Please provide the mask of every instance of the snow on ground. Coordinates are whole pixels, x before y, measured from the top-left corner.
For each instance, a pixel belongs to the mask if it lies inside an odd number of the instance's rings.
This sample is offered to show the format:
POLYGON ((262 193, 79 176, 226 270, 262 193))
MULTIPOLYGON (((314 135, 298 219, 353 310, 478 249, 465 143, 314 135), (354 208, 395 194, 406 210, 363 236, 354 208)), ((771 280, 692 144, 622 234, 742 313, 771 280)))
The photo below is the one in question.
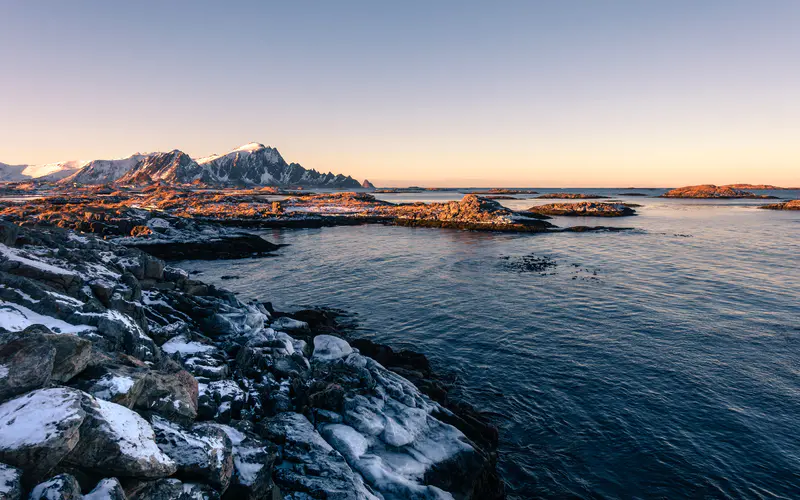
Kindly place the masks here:
POLYGON ((75 272, 48 264, 40 260, 36 260, 23 256, 23 251, 19 249, 9 247, 3 244, 0 244, 0 254, 8 258, 9 260, 18 262, 38 269, 56 274, 67 275, 76 275, 75 272))
POLYGON ((49 316, 45 316, 35 312, 23 306, 0 299, 0 327, 10 331, 20 331, 34 324, 41 324, 46 326, 55 333, 74 334, 96 330, 96 328, 88 325, 73 325, 66 322, 49 316))

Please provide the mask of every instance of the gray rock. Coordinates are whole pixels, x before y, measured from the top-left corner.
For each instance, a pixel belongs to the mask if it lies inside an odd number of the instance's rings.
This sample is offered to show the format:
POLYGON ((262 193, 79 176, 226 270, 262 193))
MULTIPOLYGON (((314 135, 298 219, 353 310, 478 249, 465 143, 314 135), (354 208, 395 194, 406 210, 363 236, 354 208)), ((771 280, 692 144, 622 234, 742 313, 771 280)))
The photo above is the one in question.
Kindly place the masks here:
POLYGON ((83 500, 126 500, 126 495, 119 481, 115 478, 107 478, 100 481, 91 492, 83 496, 83 500))
POLYGON ((83 371, 88 366, 91 356, 91 342, 73 335, 61 334, 63 335, 46 335, 47 339, 55 349, 55 359, 53 364, 52 379, 53 381, 65 383, 83 371))
POLYGON ((187 430, 176 424, 154 415, 152 422, 159 448, 168 456, 174 460, 178 468, 177 473, 183 478, 200 480, 213 486, 220 492, 224 492, 230 483, 234 468, 232 452, 232 444, 226 433, 218 428, 207 426, 197 426, 187 430))
POLYGON ((97 398, 116 403, 129 408, 133 407, 143 391, 150 370, 144 367, 128 366, 113 362, 90 369, 91 378, 79 381, 76 386, 97 398))
POLYGON ((273 444, 263 441, 252 433, 244 429, 239 429, 226 425, 214 423, 204 423, 196 425, 199 427, 219 429, 227 435, 233 445, 234 474, 225 498, 256 500, 271 498, 273 494, 279 495, 272 479, 272 472, 277 450, 273 444))
POLYGON ((22 495, 22 470, 0 463, 0 500, 19 500, 22 495))
POLYGON ((76 446, 81 436, 80 429, 87 416, 83 406, 83 393, 73 389, 61 388, 35 390, 0 405, 0 461, 25 470, 25 481, 29 484, 33 484, 45 478, 76 446))
POLYGON ((232 419, 240 419, 242 410, 246 396, 244 392, 234 380, 220 380, 211 382, 207 384, 201 384, 198 399, 198 418, 205 420, 214 420, 224 423, 228 422, 232 419))
POLYGON ((42 483, 35 486, 32 490, 29 497, 30 500, 81 500, 83 497, 77 480, 72 475, 66 474, 60 474, 42 483))
POLYGON ((197 416, 198 382, 194 377, 183 369, 173 374, 151 371, 146 378, 143 388, 133 408, 148 414, 157 414, 168 419, 186 424, 191 423, 197 416))
POLYGON ((281 459, 274 469, 273 477, 283 493, 291 498, 293 493, 305 493, 310 498, 320 498, 348 500, 375 500, 379 498, 366 487, 361 476, 352 470, 342 455, 331 447, 315 430, 310 422, 301 414, 287 412, 280 414, 265 424, 264 431, 270 440, 281 447, 281 459))
POLYGON ((79 442, 65 459, 65 463, 80 469, 123 477, 161 478, 173 474, 177 468, 174 462, 157 447, 153 430, 149 423, 132 410, 117 404, 94 398, 84 392, 83 404, 87 417, 81 428, 79 442))
POLYGON ((214 490, 207 486, 194 483, 184 483, 177 479, 170 478, 147 482, 142 482, 133 485, 126 490, 129 500, 218 500, 219 496, 214 490))
POLYGON ((28 336, 18 333, 0 334, 0 402, 34 389, 41 388, 50 382, 56 351, 52 344, 45 339, 43 335, 34 335, 28 336))

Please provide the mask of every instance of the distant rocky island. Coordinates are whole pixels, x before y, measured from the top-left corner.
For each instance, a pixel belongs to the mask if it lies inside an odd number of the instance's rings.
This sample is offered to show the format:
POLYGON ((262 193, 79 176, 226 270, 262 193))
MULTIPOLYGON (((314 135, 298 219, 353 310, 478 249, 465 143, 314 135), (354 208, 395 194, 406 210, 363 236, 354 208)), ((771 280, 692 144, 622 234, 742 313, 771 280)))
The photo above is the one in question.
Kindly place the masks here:
POLYGON ((775 199, 775 196, 757 194, 732 186, 734 185, 719 186, 709 184, 703 185, 689 186, 673 189, 661 195, 661 197, 668 198, 705 198, 728 199, 739 198, 762 199, 775 199))
POLYGON ((146 186, 156 182, 175 184, 185 184, 219 186, 299 186, 337 188, 358 188, 362 185, 352 177, 330 173, 324 174, 312 169, 307 169, 296 163, 287 163, 276 149, 259 143, 249 143, 224 154, 209 156, 195 160, 182 151, 175 151, 132 155, 126 158, 110 160, 72 161, 39 166, 31 165, 9 165, 0 163, 0 182, 19 182, 56 183, 62 185, 100 185, 104 184, 146 186))
POLYGON ((576 193, 567 193, 555 192, 551 193, 543 194, 537 197, 541 199, 601 199, 608 198, 608 196, 598 195, 594 194, 576 193))
POLYGON ((636 214, 635 210, 629 206, 623 203, 583 202, 577 203, 557 203, 534 206, 528 209, 528 212, 544 215, 553 216, 586 216, 613 217, 630 216, 636 214))
POLYGON ((776 210, 800 210, 800 200, 792 200, 786 202, 761 206, 759 208, 763 209, 776 210))

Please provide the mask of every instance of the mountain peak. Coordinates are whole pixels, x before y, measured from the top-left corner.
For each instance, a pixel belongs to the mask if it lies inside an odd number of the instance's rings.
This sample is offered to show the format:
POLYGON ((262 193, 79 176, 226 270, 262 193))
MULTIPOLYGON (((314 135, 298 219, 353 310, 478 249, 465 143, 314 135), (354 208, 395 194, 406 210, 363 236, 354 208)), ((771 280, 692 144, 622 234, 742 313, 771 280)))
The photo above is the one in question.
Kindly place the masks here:
POLYGON ((256 142, 251 142, 238 147, 233 151, 244 151, 251 152, 255 151, 266 148, 263 144, 256 142))

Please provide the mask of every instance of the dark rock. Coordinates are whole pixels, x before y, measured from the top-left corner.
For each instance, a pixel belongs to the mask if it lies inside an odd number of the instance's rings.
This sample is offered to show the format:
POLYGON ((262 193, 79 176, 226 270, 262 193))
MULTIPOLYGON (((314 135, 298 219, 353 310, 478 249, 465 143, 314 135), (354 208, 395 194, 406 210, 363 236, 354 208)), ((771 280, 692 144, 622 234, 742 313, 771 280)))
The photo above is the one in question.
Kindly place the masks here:
POLYGON ((244 392, 234 380, 220 380, 204 384, 200 387, 200 391, 198 399, 198 418, 202 420, 214 420, 224 423, 230 422, 231 419, 240 419, 246 396, 244 392))
POLYGON ((153 481, 142 481, 132 482, 127 485, 125 491, 129 500, 219 500, 219 494, 209 487, 201 484, 193 483, 184 483, 177 479, 170 478, 153 481))
POLYGON ((32 490, 29 497, 30 500, 82 500, 83 498, 78 481, 72 476, 68 474, 61 474, 35 486, 32 490))
POLYGON ((210 426, 195 426, 190 429, 185 429, 160 417, 154 416, 152 422, 159 448, 177 464, 179 477, 190 479, 197 479, 212 485, 218 492, 224 492, 228 487, 234 469, 232 451, 232 444, 226 433, 220 429, 210 426))
POLYGON ((172 374, 161 372, 152 371, 148 373, 141 392, 134 406, 135 409, 146 414, 157 414, 168 419, 186 424, 192 422, 197 415, 198 384, 196 379, 184 369, 172 374))
POLYGON ((233 445, 234 471, 232 482, 225 494, 225 498, 234 499, 258 500, 272 498, 284 498, 279 493, 272 480, 272 472, 277 450, 275 446, 262 440, 241 425, 238 429, 230 426, 213 423, 202 423, 195 426, 199 428, 207 427, 219 429, 226 433, 233 445))
POLYGON ((108 478, 100 480, 97 484, 87 495, 83 496, 83 500, 126 500, 126 496, 123 488, 119 481, 115 478, 108 478))
POLYGON ((91 355, 91 342, 73 335, 63 334, 57 335, 46 335, 48 341, 55 349, 55 358, 53 363, 52 380, 63 383, 68 381, 83 371, 88 366, 91 355))
POLYGON ((56 349, 47 339, 44 335, 38 334, 28 335, 23 332, 0 334, 0 378, 0 402, 23 393, 45 386, 50 380, 56 355, 56 349))

